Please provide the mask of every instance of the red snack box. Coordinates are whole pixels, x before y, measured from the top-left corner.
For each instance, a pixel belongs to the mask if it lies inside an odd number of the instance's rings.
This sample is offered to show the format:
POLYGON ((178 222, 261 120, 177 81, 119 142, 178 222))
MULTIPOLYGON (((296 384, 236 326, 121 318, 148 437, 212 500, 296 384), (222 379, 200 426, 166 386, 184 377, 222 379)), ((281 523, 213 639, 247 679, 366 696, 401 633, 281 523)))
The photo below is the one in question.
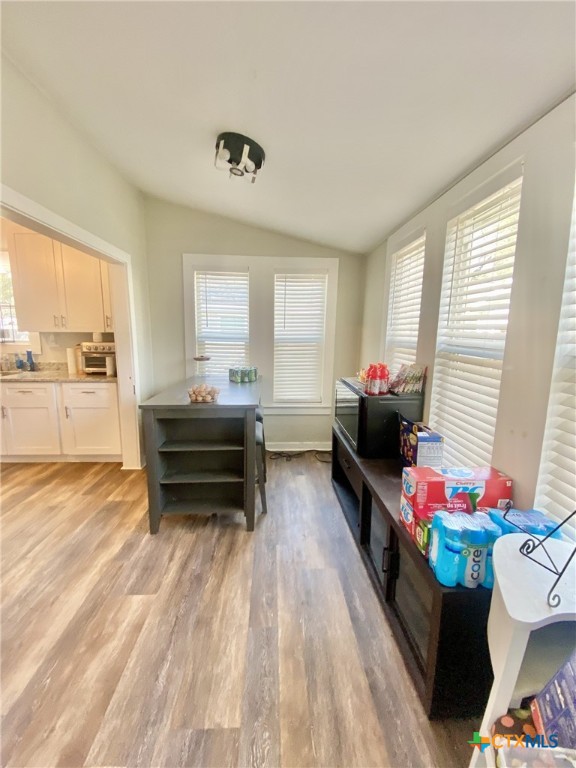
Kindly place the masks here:
POLYGON ((416 545, 423 555, 427 558, 429 549, 429 529, 434 512, 424 518, 417 512, 415 512, 409 499, 402 492, 400 507, 400 520, 407 529, 416 545))
POLYGON ((435 512, 440 510, 472 512, 477 506, 503 508, 512 495, 512 478, 491 467, 467 468, 438 468, 416 467, 404 467, 402 475, 402 495, 410 504, 414 514, 419 518, 431 520, 435 512))
POLYGON ((402 492, 400 507, 400 520, 409 532, 417 547, 426 558, 428 558, 429 548, 429 531, 432 519, 436 512, 426 513, 423 517, 420 512, 414 510, 409 499, 402 492))
POLYGON ((400 506, 400 520, 410 533, 413 536, 414 524, 414 511, 409 499, 402 492, 400 506))

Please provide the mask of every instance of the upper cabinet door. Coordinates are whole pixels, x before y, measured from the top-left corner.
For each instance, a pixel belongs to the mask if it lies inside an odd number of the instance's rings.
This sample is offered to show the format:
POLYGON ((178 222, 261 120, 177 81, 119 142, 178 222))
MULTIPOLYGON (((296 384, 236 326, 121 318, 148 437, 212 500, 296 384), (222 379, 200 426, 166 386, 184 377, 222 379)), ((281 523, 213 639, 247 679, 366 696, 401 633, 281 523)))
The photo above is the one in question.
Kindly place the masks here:
POLYGON ((34 332, 62 330, 63 314, 60 307, 53 240, 40 234, 15 233, 13 241, 14 247, 9 249, 14 296, 19 329, 34 332))
POLYGON ((54 247, 61 250, 61 259, 62 281, 66 309, 65 316, 65 330, 72 331, 105 331, 104 315, 100 266, 100 261, 93 257, 64 244, 54 243, 54 247))

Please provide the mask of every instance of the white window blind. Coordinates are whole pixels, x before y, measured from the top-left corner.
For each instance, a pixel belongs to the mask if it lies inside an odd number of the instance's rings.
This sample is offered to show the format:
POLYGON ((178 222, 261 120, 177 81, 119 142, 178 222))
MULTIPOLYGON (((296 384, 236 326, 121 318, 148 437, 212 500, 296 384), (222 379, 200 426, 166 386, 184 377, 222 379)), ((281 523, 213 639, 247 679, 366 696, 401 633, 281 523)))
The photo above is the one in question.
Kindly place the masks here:
POLYGON ((0 251, 0 343, 4 344, 15 343, 26 343, 31 339, 28 332, 18 330, 17 323, 13 292, 13 288, 9 256, 8 251, 0 251))
POLYGON ((274 285, 274 379, 273 386, 275 402, 322 402, 325 341, 326 302, 327 292, 327 274, 275 274, 274 285))
POLYGON ((576 508, 576 204, 573 210, 570 243, 557 342, 555 362, 548 408, 547 421, 537 488, 535 506, 555 519, 562 520, 576 508))
POLYGON ((194 271, 196 337, 196 354, 210 356, 210 361, 205 364, 205 373, 227 373, 230 366, 244 365, 249 362, 249 272, 194 271))
POLYGON ((476 466, 491 463, 514 264, 521 194, 522 179, 518 179, 467 210, 448 223, 430 417, 430 424, 445 436, 444 464, 476 466))
POLYGON ((425 251, 425 234, 393 254, 389 294, 385 360, 392 372, 396 372, 402 364, 411 364, 416 362, 416 349, 418 338, 425 251))

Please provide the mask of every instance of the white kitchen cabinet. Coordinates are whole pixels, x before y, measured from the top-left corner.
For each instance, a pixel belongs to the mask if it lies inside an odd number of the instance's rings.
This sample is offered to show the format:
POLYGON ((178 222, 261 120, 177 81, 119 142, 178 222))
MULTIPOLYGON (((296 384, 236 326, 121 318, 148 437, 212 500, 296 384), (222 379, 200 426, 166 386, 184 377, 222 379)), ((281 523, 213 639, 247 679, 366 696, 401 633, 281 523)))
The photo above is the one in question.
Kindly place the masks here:
POLYGON ((8 242, 18 327, 22 330, 44 332, 57 330, 64 331, 105 331, 111 329, 106 326, 100 260, 71 247, 53 240, 41 234, 16 232, 8 242))
POLYGON ((63 453, 71 455, 112 455, 121 453, 121 444, 116 383, 103 383, 87 381, 86 383, 61 383, 60 420, 63 453))
POLYGON ((37 234, 16 233, 9 241, 9 254, 15 304, 19 329, 31 331, 53 331, 62 329, 61 303, 57 278, 53 242, 50 238, 37 234))
POLYGON ((61 277, 59 281, 64 292, 65 322, 63 328, 67 331, 105 331, 100 265, 100 260, 64 244, 54 242, 57 269, 58 273, 58 249, 60 251, 61 277))
POLYGON ((56 455, 61 453, 57 402, 55 384, 49 383, 3 383, 0 387, 1 413, 1 449, 3 455, 56 455))

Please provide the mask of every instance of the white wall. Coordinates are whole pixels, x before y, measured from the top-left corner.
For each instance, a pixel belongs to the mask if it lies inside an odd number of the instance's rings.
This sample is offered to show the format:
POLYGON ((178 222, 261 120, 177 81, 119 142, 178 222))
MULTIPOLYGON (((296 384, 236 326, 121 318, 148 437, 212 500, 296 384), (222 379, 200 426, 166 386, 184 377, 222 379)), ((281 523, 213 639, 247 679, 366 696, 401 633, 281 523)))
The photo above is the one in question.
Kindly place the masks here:
POLYGON ((92 145, 88 139, 71 125, 54 105, 7 60, 2 58, 2 106, 1 181, 9 188, 129 254, 135 305, 136 341, 140 366, 140 392, 144 397, 153 389, 149 328, 147 271, 142 197, 92 145))
MULTIPOLYGON (((493 458, 493 465, 511 475, 515 482, 514 498, 517 506, 527 509, 533 502, 541 451, 568 247, 575 174, 575 98, 571 97, 496 154, 390 236, 368 256, 366 268, 365 303, 362 339, 362 360, 376 359, 383 355, 387 306, 387 258, 413 230, 426 229, 426 255, 417 359, 433 371, 446 225, 452 210, 464 198, 491 181, 516 161, 524 161, 524 176, 512 295, 493 458)), ((424 415, 428 414, 431 381, 429 377, 424 415)))
MULTIPOLYGON (((183 279, 183 253, 319 258, 339 258, 338 301, 336 327, 335 377, 352 375, 358 370, 364 281, 364 256, 333 249, 244 224, 222 217, 189 209, 149 197, 146 201, 147 242, 149 257, 150 302, 155 375, 155 385, 159 389, 181 380, 185 374, 183 279)), ((267 442, 330 444, 332 416, 268 416, 267 421, 267 442)))

